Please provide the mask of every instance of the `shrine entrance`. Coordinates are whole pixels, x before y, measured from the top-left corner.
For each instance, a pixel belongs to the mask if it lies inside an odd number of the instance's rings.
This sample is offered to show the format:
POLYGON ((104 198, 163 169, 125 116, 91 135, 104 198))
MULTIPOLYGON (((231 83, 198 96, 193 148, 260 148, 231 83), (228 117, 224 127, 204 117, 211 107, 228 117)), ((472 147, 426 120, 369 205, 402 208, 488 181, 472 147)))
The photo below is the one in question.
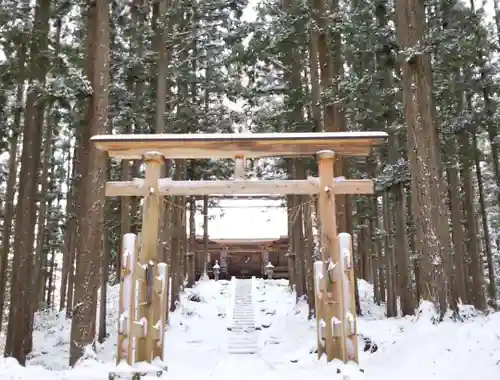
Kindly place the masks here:
MULTIPOLYGON (((334 167, 336 155, 347 156, 368 156, 374 146, 384 143, 388 135, 384 132, 334 132, 328 133, 212 134, 160 134, 138 135, 110 135, 94 136, 91 140, 98 149, 108 152, 110 157, 129 160, 143 160, 145 164, 145 178, 122 182, 107 182, 106 187, 106 196, 132 196, 143 197, 141 241, 137 245, 138 258, 127 253, 124 257, 130 264, 127 272, 131 277, 129 284, 139 284, 139 300, 133 300, 123 279, 121 283, 118 360, 126 358, 129 363, 133 361, 131 353, 135 352, 135 361, 152 361, 155 356, 163 358, 163 345, 167 343, 163 333, 165 325, 164 312, 168 303, 168 273, 164 263, 157 264, 160 212, 163 196, 263 195, 283 196, 293 194, 318 195, 320 243, 320 259, 314 263, 315 307, 317 326, 317 346, 318 358, 326 353, 327 360, 358 361, 357 332, 354 292, 355 281, 353 265, 352 237, 346 233, 338 233, 336 219, 336 194, 372 194, 374 190, 373 180, 334 180, 334 167), (247 158, 273 157, 314 156, 318 159, 318 176, 299 180, 272 180, 250 181, 242 179, 241 164, 247 158), (234 181, 174 181, 168 178, 160 178, 165 159, 208 159, 236 159, 240 164, 234 181), (158 276, 151 275, 156 266, 158 276)), ((194 268, 192 261, 193 254, 186 257, 186 268, 194 268)), ((129 251, 134 251, 135 241, 131 241, 129 251)), ((252 228, 244 225, 244 219, 241 228, 252 228)))
MULTIPOLYGON (((237 278, 266 277, 266 271, 265 267, 270 261, 274 267, 274 274, 273 278, 277 279, 282 278, 287 279, 288 275, 287 260, 286 256, 289 245, 289 240, 288 236, 283 236, 276 239, 259 238, 249 239, 209 239, 208 246, 207 265, 207 274, 212 278, 212 268, 217 262, 220 267, 220 279, 229 279, 233 276, 237 278)), ((203 273, 203 267, 205 254, 203 237, 197 237, 194 247, 195 261, 195 278, 199 278, 203 273)))

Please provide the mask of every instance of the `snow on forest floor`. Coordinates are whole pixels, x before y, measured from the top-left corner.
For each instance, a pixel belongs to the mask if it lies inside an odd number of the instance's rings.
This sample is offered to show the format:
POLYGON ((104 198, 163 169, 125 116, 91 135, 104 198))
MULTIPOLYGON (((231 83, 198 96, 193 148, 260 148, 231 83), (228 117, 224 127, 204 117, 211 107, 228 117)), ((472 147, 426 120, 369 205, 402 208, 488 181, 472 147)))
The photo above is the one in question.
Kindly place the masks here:
MULTIPOLYGON (((254 298, 257 313, 256 320, 264 327, 258 333, 259 353, 252 355, 231 355, 227 353, 228 322, 232 306, 232 284, 228 281, 204 281, 182 295, 181 306, 172 316, 167 337, 166 359, 170 370, 161 377, 165 379, 218 379, 229 378, 271 380, 291 380, 304 378, 351 380, 433 379, 440 380, 464 380, 479 376, 484 380, 500 379, 500 313, 483 316, 470 315, 463 323, 452 322, 449 318, 439 325, 432 324, 429 312, 422 307, 420 317, 388 319, 383 316, 383 308, 373 304, 372 286, 363 281, 359 281, 360 296, 365 316, 359 319, 359 333, 373 340, 379 348, 375 353, 364 352, 360 343, 360 366, 335 362, 327 364, 324 358, 319 363, 313 353, 316 340, 314 321, 307 321, 307 306, 301 302, 296 306, 294 295, 288 291, 286 281, 279 280, 271 281, 256 279, 254 298), (194 293, 200 296, 201 302, 193 302, 187 298, 194 293)), ((0 358, 0 380, 39 380, 54 379, 89 380, 106 379, 108 372, 114 369, 118 288, 114 287, 109 291, 108 310, 108 326, 110 337, 74 369, 68 370, 70 322, 64 319, 64 313, 47 313, 37 316, 34 339, 34 351, 26 368, 19 366, 15 360, 0 358)), ((464 308, 465 313, 473 314, 470 309, 464 308)), ((1 349, 4 337, 0 337, 1 349)))

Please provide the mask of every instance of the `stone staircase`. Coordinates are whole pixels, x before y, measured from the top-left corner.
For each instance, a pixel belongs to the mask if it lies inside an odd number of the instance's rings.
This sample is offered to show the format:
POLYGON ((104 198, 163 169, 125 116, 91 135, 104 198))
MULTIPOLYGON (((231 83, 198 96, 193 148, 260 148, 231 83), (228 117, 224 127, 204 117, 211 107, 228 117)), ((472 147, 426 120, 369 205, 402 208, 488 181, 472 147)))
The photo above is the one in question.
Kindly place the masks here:
POLYGON ((254 308, 252 297, 253 281, 250 279, 239 280, 233 279, 236 281, 235 288, 232 322, 228 329, 228 353, 233 354, 255 354, 258 350, 258 335, 255 327, 254 308))

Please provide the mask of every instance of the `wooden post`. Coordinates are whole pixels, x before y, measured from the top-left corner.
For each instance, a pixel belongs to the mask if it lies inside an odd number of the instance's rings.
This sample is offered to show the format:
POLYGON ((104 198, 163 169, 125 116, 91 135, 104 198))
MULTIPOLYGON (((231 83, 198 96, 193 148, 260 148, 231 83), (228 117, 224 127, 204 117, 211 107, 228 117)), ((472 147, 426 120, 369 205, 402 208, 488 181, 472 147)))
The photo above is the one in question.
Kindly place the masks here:
POLYGON ((229 251, 227 246, 224 246, 220 254, 220 259, 221 271, 225 273, 226 279, 229 279, 228 274, 229 276, 229 251))
POLYGON ((236 156, 235 159, 235 169, 234 178, 237 180, 241 180, 245 179, 245 167, 246 161, 244 156, 236 156))
POLYGON ((122 250, 120 286, 119 307, 118 332, 118 339, 116 359, 117 365, 123 360, 126 360, 127 364, 132 365, 133 361, 132 355, 133 349, 133 341, 132 326, 135 320, 135 278, 133 274, 136 261, 136 251, 135 247, 136 241, 136 234, 128 233, 122 237, 122 250))
POLYGON ((187 255, 191 255, 187 259, 187 275, 188 279, 187 286, 192 287, 196 281, 195 276, 195 272, 196 260, 197 256, 195 252, 196 252, 196 224, 195 220, 196 212, 196 197, 190 197, 189 212, 189 239, 188 244, 187 255))
POLYGON ((160 358, 163 362, 164 358, 164 345, 166 318, 169 303, 168 296, 168 284, 169 280, 167 263, 158 263, 156 267, 155 290, 159 300, 155 304, 155 315, 158 320, 158 333, 156 343, 153 352, 153 358, 160 358))
POLYGON ((337 229, 336 220, 335 197, 333 186, 334 176, 334 161, 335 155, 333 151, 321 151, 317 153, 318 161, 318 170, 320 186, 319 189, 319 212, 321 227, 321 257, 326 266, 326 296, 324 301, 325 315, 325 331, 327 362, 337 358, 343 361, 347 361, 345 327, 344 293, 343 288, 342 273, 339 273, 340 263, 340 252, 337 240, 337 229))
POLYGON ((339 245, 341 257, 342 269, 345 275, 344 280, 345 303, 346 317, 346 336, 350 347, 347 347, 347 352, 349 359, 358 362, 358 343, 357 328, 356 313, 355 290, 355 280, 352 241, 352 236, 347 233, 340 233, 338 236, 339 245))
POLYGON ((144 155, 144 160, 146 165, 145 176, 145 183, 149 193, 144 197, 142 219, 141 250, 139 258, 140 265, 145 269, 145 277, 139 284, 138 321, 146 319, 147 323, 145 337, 136 337, 136 345, 135 356, 136 362, 146 361, 151 363, 155 344, 155 325, 158 317, 155 315, 153 281, 156 258, 159 227, 159 221, 161 202, 161 197, 158 190, 158 180, 161 174, 161 169, 164 162, 164 158, 160 153, 154 152, 149 152, 144 155))
POLYGON ((269 247, 264 247, 266 248, 262 248, 261 255, 262 264, 261 265, 261 272, 262 276, 265 276, 266 274, 266 266, 269 261, 270 263, 269 256, 269 251, 268 253, 269 247))
POLYGON ((195 282, 194 275, 194 252, 193 252, 189 250, 185 253, 185 269, 187 281, 187 287, 191 287, 193 286, 195 282))
POLYGON ((325 288, 324 267, 323 261, 316 261, 313 268, 314 270, 314 284, 315 304, 315 308, 317 331, 317 355, 319 360, 323 354, 326 353, 326 344, 325 333, 326 327, 324 311, 324 292, 325 288))
POLYGON ((204 195, 203 198, 203 216, 204 220, 203 225, 203 247, 204 245, 203 254, 203 277, 207 279, 207 267, 208 263, 210 260, 208 256, 209 256, 208 249, 208 236, 209 238, 208 231, 208 195, 204 195))
POLYGON ((289 281, 289 286, 292 291, 296 282, 295 273, 295 253, 290 251, 288 251, 285 255, 287 258, 287 265, 289 281))

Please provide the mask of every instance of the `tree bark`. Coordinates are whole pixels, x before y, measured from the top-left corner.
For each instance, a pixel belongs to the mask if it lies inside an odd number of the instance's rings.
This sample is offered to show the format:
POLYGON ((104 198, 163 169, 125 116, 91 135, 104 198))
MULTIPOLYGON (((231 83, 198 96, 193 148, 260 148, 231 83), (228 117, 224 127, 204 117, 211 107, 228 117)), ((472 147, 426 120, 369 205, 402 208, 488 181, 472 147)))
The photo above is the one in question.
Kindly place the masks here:
MULTIPOLYGON (((3 226, 2 245, 0 254, 0 331, 2 330, 5 300, 6 293, 5 291, 7 278, 8 256, 11 246, 10 241, 12 230, 12 225, 14 214, 14 200, 16 191, 17 173, 17 158, 19 137, 21 132, 21 125, 22 107, 17 107, 14 114, 14 128, 9 143, 8 177, 6 187, 6 193, 5 197, 3 226)), ((17 74, 16 104, 21 104, 23 97, 23 92, 26 74, 25 65, 27 49, 23 38, 18 42, 19 59, 19 70, 17 74)))
POLYGON ((74 366, 83 354, 85 346, 93 343, 95 338, 97 295, 100 282, 100 268, 102 261, 102 242, 103 224, 104 188, 106 177, 106 155, 90 145, 90 136, 105 133, 108 119, 109 46, 109 17, 108 10, 109 4, 107 0, 97 0, 89 6, 88 23, 88 54, 89 76, 93 90, 88 103, 87 128, 83 143, 86 153, 86 162, 82 184, 82 188, 84 195, 83 209, 87 211, 85 222, 79 225, 80 229, 78 245, 76 276, 70 350, 70 366, 74 366))
MULTIPOLYGON (((40 164, 44 114, 44 102, 37 102, 38 92, 36 88, 32 88, 27 95, 24 117, 23 136, 23 143, 21 159, 21 169, 19 177, 19 186, 18 201, 16 211, 16 223, 14 245, 14 256, 12 270, 11 300, 9 316, 9 324, 5 352, 5 356, 13 356, 21 365, 25 365, 27 351, 29 347, 31 310, 31 301, 30 292, 32 288, 30 279, 32 275, 34 235, 34 230, 36 222, 36 210, 38 174, 40 164)), ((35 17, 30 49, 31 56, 28 70, 31 84, 44 84, 48 63, 43 51, 47 50, 51 0, 38 0, 35 9, 35 17)))

